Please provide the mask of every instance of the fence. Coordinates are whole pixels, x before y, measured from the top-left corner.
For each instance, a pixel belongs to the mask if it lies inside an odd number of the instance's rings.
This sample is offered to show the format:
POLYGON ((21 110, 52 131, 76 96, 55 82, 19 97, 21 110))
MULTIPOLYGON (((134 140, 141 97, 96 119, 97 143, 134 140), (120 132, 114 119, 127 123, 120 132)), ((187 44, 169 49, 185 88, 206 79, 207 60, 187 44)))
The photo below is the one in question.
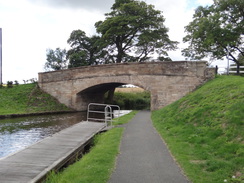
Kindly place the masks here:
MULTIPOLYGON (((244 70, 240 70, 242 69, 244 69, 244 66, 240 66, 240 69, 239 73, 244 73, 244 70)), ((237 70, 229 70, 229 73, 237 73, 237 70)), ((230 66, 229 69, 237 69, 237 67, 235 66, 230 66)))

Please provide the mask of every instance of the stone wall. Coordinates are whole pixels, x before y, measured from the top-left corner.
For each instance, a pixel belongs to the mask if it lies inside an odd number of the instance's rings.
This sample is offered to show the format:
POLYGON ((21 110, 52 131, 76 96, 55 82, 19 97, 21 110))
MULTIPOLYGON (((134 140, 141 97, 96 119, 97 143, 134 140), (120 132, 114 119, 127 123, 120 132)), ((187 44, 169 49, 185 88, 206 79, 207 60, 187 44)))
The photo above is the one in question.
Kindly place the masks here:
POLYGON ((214 77, 214 68, 212 69, 206 68, 206 62, 198 61, 199 62, 176 61, 174 62, 156 62, 134 63, 113 64, 105 65, 81 67, 53 72, 39 73, 39 85, 41 89, 50 94, 66 105, 77 110, 86 110, 88 103, 93 102, 102 103, 104 94, 111 88, 124 84, 133 84, 151 92, 151 110, 155 110, 165 106, 179 99, 206 81, 214 77))

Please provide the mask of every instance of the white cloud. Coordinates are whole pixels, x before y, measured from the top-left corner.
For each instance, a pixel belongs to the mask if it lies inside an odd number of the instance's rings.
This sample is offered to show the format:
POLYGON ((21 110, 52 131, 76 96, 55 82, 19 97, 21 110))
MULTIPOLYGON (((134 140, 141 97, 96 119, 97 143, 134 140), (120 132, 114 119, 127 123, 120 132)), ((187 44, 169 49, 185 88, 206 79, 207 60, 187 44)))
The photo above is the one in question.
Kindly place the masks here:
MULTIPOLYGON (((78 29, 84 30, 89 35, 93 35, 95 32, 94 23, 104 19, 104 13, 109 12, 114 0, 107 0, 103 1, 93 0, 44 0, 40 1, 36 0, 0 0, 0 26, 3 31, 3 82, 10 80, 12 81, 17 80, 21 83, 23 79, 38 78, 38 72, 43 72, 43 66, 46 61, 46 49, 49 48, 54 49, 58 47, 63 48, 68 47, 67 42, 71 32, 78 29)), ((191 20, 195 8, 199 5, 206 5, 206 3, 211 3, 212 0, 160 0, 144 0, 147 4, 151 4, 155 5, 155 9, 162 10, 163 14, 166 19, 165 24, 169 29, 169 35, 171 40, 182 42, 182 38, 185 36, 184 28, 191 20)), ((173 60, 183 60, 180 50, 168 53, 173 60)), ((181 43, 178 48, 182 48, 185 46, 181 43)))
POLYGON ((43 72, 43 66, 46 60, 46 49, 50 48, 54 49, 58 47, 64 48, 68 46, 67 41, 72 31, 77 29, 81 29, 87 32, 91 35, 95 33, 94 27, 94 23, 103 17, 103 13, 93 10, 93 11, 78 9, 73 9, 67 8, 57 9, 50 7, 42 7, 32 4, 25 0, 21 0, 16 3, 10 0, 8 1, 0 0, 0 26, 3 32, 3 80, 5 83, 9 80, 17 80, 22 83, 23 79, 38 78, 38 72, 43 72))
POLYGON ((34 3, 38 5, 46 6, 54 8, 61 8, 80 9, 85 9, 94 10, 105 11, 109 11, 110 8, 114 2, 114 0, 76 0, 38 0, 27 0, 30 2, 34 3))
POLYGON ((213 0, 197 0, 197 3, 201 5, 201 6, 205 6, 213 4, 213 0))
POLYGON ((170 39, 174 41, 178 41, 180 44, 178 45, 179 49, 175 51, 172 51, 168 52, 171 59, 174 60, 184 60, 184 58, 181 54, 181 50, 186 46, 182 43, 182 39, 185 35, 184 31, 184 27, 192 20, 192 15, 193 17, 194 10, 189 8, 189 4, 188 0, 173 0, 175 1, 169 0, 160 1, 154 0, 148 0, 144 2, 148 2, 146 3, 151 4, 155 5, 155 9, 163 11, 163 14, 166 20, 165 19, 165 24, 169 29, 169 35, 170 39))

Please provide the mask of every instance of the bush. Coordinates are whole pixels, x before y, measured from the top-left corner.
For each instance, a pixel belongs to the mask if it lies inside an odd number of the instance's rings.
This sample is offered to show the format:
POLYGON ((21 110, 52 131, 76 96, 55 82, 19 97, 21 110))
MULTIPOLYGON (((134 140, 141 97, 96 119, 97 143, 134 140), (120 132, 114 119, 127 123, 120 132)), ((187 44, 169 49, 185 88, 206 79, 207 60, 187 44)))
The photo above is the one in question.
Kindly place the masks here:
POLYGON ((11 81, 7 81, 7 88, 12 88, 13 86, 13 82, 11 81))
POLYGON ((17 87, 19 84, 20 83, 16 80, 15 79, 14 83, 17 87))
POLYGON ((150 109, 150 93, 148 92, 133 93, 129 93, 115 92, 114 97, 114 103, 112 104, 119 105, 121 109, 126 110, 135 110, 150 109))

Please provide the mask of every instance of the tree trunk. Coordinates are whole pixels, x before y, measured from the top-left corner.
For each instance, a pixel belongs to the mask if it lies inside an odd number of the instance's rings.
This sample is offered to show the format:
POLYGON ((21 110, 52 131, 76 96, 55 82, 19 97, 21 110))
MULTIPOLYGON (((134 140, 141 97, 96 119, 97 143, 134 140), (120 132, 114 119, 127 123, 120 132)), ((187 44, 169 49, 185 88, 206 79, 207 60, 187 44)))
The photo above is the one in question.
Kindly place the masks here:
POLYGON ((116 44, 118 55, 117 53, 116 63, 121 63, 122 61, 123 54, 123 50, 121 38, 122 37, 118 36, 116 38, 116 44))
POLYGON ((113 88, 109 90, 107 100, 109 104, 112 104, 113 103, 113 99, 115 90, 115 88, 113 88))

